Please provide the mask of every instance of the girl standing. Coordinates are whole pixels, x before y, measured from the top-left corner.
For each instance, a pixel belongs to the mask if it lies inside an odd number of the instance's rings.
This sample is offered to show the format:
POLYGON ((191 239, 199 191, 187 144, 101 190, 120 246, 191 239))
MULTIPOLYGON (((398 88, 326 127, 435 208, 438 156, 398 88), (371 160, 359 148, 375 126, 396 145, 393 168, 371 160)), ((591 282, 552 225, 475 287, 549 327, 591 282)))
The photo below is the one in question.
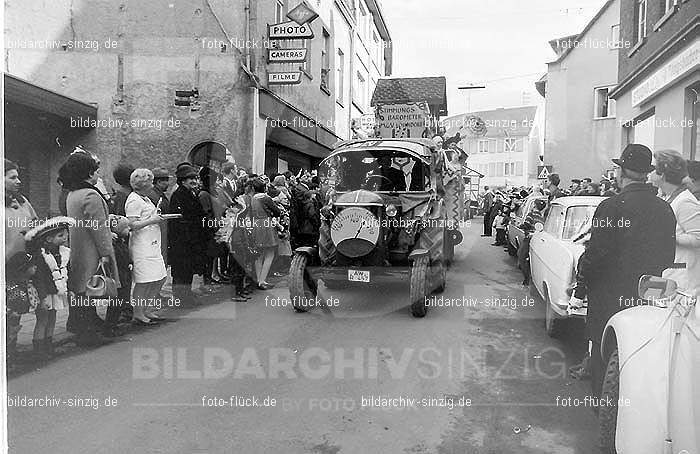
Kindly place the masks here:
POLYGON ((33 255, 32 262, 36 267, 36 273, 33 279, 39 298, 39 303, 35 309, 36 321, 33 336, 33 342, 34 352, 44 359, 53 356, 54 351, 52 339, 54 333, 56 318, 56 311, 66 308, 67 299, 68 273, 70 250, 67 246, 69 235, 69 227, 75 226, 75 221, 71 218, 61 216, 49 219, 27 232, 25 239, 30 250, 33 255))

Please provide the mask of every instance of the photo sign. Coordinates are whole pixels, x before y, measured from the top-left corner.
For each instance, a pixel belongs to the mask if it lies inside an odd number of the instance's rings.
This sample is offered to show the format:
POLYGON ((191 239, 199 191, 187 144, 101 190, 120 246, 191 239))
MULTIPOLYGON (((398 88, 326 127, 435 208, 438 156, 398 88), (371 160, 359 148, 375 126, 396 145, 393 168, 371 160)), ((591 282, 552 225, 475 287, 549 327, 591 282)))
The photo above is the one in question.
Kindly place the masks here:
POLYGON ((310 25, 308 23, 300 25, 293 21, 290 21, 282 23, 274 24, 268 26, 268 36, 270 40, 306 39, 312 39, 314 35, 310 25))
POLYGON ((430 123, 430 113, 429 108, 426 102, 421 102, 417 103, 397 104, 381 105, 376 107, 375 113, 376 119, 381 137, 386 138, 421 138, 429 127, 430 123))

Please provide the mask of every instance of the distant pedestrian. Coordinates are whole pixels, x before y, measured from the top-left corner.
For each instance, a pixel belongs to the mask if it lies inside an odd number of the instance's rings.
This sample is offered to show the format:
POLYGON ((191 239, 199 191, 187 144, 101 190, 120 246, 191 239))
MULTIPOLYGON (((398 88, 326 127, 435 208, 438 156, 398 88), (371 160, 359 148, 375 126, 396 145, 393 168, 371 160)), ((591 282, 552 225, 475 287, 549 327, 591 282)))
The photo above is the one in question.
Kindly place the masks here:
POLYGON ((603 200, 597 208, 592 220, 591 237, 587 247, 579 262, 579 273, 588 286, 587 334, 593 345, 591 356, 591 371, 593 392, 597 397, 601 392, 604 370, 600 349, 603 330, 611 316, 627 307, 635 305, 638 300, 637 287, 639 279, 644 274, 660 276, 665 269, 674 263, 675 247, 675 217, 670 205, 656 196, 657 188, 646 183, 648 174, 654 170, 651 151, 642 144, 630 144, 623 151, 620 159, 613 160, 619 167, 615 172, 623 191, 619 194, 603 200))
POLYGON ((491 208, 493 203, 494 195, 489 186, 484 186, 485 193, 482 200, 482 209, 484 217, 484 227, 482 236, 488 237, 492 236, 492 226, 490 218, 491 208))
POLYGON ((564 194, 559 187, 560 182, 560 178, 558 174, 553 173, 548 176, 548 184, 547 188, 549 192, 549 200, 550 202, 555 199, 564 196, 564 194))
POLYGON ((266 192, 266 185, 262 179, 254 179, 252 184, 255 192, 252 198, 251 205, 251 216, 253 224, 253 233, 256 246, 260 252, 255 262, 255 266, 258 288, 262 290, 266 290, 273 287, 266 280, 279 245, 279 239, 274 218, 279 218, 281 212, 278 206, 266 192))
POLYGON ((112 173, 116 186, 110 200, 110 213, 121 216, 125 216, 125 206, 127 198, 132 191, 130 183, 130 177, 135 169, 133 166, 123 163, 119 163, 114 169, 112 173))

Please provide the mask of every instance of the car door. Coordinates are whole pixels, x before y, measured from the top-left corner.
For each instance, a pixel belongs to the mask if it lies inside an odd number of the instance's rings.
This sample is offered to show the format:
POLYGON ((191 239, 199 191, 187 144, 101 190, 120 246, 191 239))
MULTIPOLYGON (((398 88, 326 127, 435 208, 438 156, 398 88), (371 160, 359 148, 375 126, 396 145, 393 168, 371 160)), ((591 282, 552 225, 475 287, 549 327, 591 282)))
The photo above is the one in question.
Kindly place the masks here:
POLYGON ((565 210, 563 206, 555 203, 551 205, 546 217, 543 230, 533 234, 530 244, 530 260, 532 280, 540 294, 544 296, 544 288, 543 283, 551 281, 556 274, 554 267, 557 252, 560 252, 560 246, 556 246, 561 240, 561 234, 564 221, 565 210))

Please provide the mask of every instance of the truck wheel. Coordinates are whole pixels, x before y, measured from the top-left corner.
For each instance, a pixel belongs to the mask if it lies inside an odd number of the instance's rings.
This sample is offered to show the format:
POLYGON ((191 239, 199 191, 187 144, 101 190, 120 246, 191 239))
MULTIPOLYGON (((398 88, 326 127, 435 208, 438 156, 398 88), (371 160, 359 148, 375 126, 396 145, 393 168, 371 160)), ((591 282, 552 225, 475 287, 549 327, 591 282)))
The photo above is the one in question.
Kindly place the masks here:
POLYGON ((433 278, 433 282, 432 287, 434 293, 443 293, 446 287, 446 266, 440 261, 436 261, 431 268, 433 278))
POLYGON ((599 407, 598 416, 600 431, 600 444, 601 452, 605 454, 616 454, 615 441, 619 393, 619 354, 618 349, 615 349, 608 360, 607 367, 603 383, 601 397, 601 402, 608 401, 613 405, 603 405, 599 407))
POLYGON ((429 256, 423 256, 415 259, 411 267, 410 274, 410 292, 411 312, 414 317, 421 318, 425 316, 427 312, 426 302, 425 299, 428 294, 427 290, 429 278, 429 256))
POLYGON ((554 338, 560 338, 564 330, 564 326, 568 320, 562 319, 557 317, 554 311, 551 306, 549 295, 545 299, 545 329, 548 336, 554 338))
POLYGON ((289 283, 290 296, 294 309, 298 312, 307 312, 309 307, 299 303, 302 301, 316 298, 318 289, 317 284, 311 277, 307 269, 307 265, 309 257, 305 254, 295 254, 291 262, 288 279, 289 283))

